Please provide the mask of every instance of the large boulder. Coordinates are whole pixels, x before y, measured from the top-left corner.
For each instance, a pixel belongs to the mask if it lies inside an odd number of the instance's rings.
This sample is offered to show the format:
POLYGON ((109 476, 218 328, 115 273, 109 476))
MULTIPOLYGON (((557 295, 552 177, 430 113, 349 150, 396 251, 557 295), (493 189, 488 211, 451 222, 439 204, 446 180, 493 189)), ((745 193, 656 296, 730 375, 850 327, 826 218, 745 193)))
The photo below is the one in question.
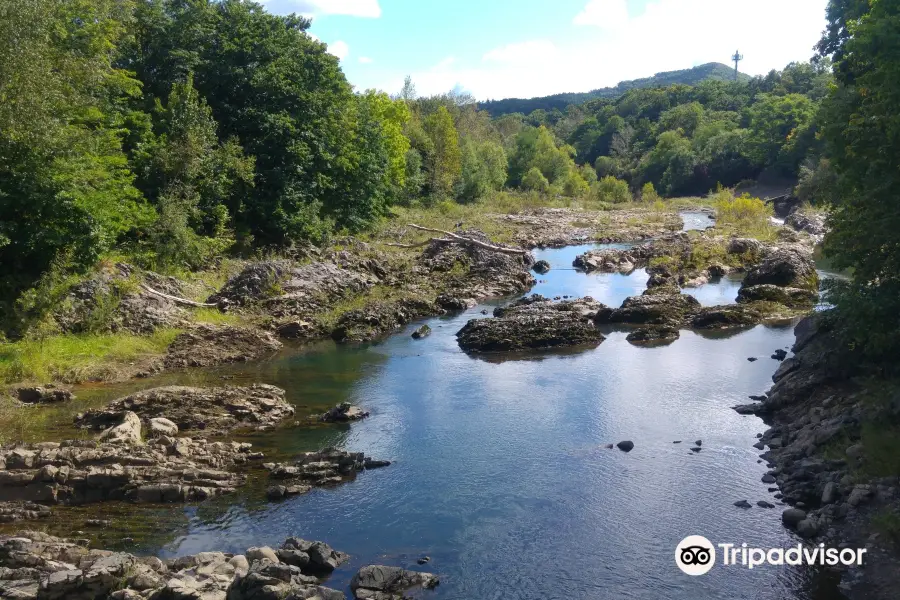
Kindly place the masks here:
POLYGON ((590 299, 556 302, 537 296, 520 300, 509 307, 497 310, 494 318, 470 320, 457 334, 458 343, 462 349, 468 352, 486 352, 509 351, 583 345, 596 345, 602 342, 605 338, 592 321, 597 312, 606 307, 590 299))
POLYGON ((722 306, 704 307, 691 319, 690 326, 695 329, 724 329, 754 325, 759 323, 762 317, 758 312, 745 305, 726 305, 722 306))
POLYGON ((327 448, 321 451, 305 453, 295 460, 287 463, 267 463, 263 465, 269 472, 270 486, 267 492, 268 497, 273 500, 278 500, 286 497, 305 493, 317 486, 326 486, 338 484, 351 480, 361 471, 389 466, 391 462, 371 459, 361 452, 350 452, 334 448, 327 448))
POLYGON ((677 328, 669 327, 641 327, 631 332, 626 336, 626 340, 631 343, 637 345, 661 345, 675 341, 680 337, 680 333, 677 328))
POLYGON ((814 236, 823 236, 827 230, 824 215, 800 210, 795 210, 785 218, 785 225, 791 227, 795 230, 805 232, 814 236))
POLYGON ((285 400, 285 390, 261 383, 245 387, 230 386, 207 388, 180 386, 167 386, 145 390, 111 402, 105 408, 90 410, 75 417, 75 425, 86 428, 101 429, 120 420, 125 412, 138 415, 155 435, 174 435, 181 431, 190 431, 203 436, 222 435, 236 429, 264 430, 273 427, 294 413, 294 407, 285 400))
POLYGON ((370 302, 360 309, 351 310, 341 315, 331 333, 331 337, 337 342, 357 342, 372 341, 400 328, 417 318, 439 314, 443 311, 435 303, 413 299, 404 299, 396 301, 376 301, 370 302))
POLYGON ((98 439, 101 441, 111 443, 138 444, 142 444, 141 430, 142 428, 140 418, 134 412, 128 411, 118 414, 119 423, 111 426, 102 432, 98 439))
POLYGON ((228 325, 224 326, 204 325, 180 334, 169 347, 164 362, 168 368, 213 366, 218 364, 250 361, 260 358, 281 348, 282 344, 271 333, 250 327, 228 325))
POLYGON ((355 598, 362 600, 402 600, 406 597, 405 592, 413 588, 419 587, 429 589, 436 587, 439 583, 438 577, 429 573, 415 572, 396 567, 377 565, 370 565, 361 568, 352 578, 350 586, 355 598))
POLYGON ((818 298, 818 293, 809 289, 786 287, 770 284, 760 284, 751 286, 742 286, 739 291, 736 302, 743 303, 761 301, 778 303, 791 307, 812 307, 818 298))
POLYGON ((52 385, 42 387, 21 387, 16 390, 17 397, 20 402, 28 404, 49 404, 69 401, 75 398, 74 394, 68 389, 62 388, 58 388, 52 385))
POLYGON ((742 287, 749 287, 766 284, 785 287, 806 289, 812 291, 818 291, 818 277, 812 253, 804 247, 796 246, 785 246, 773 250, 759 263, 749 270, 744 280, 742 287))
POLYGON ((678 327, 700 310, 701 304, 692 296, 683 294, 661 293, 627 297, 620 308, 602 310, 597 313, 596 319, 598 323, 619 323, 649 325, 657 325, 669 327, 678 327))

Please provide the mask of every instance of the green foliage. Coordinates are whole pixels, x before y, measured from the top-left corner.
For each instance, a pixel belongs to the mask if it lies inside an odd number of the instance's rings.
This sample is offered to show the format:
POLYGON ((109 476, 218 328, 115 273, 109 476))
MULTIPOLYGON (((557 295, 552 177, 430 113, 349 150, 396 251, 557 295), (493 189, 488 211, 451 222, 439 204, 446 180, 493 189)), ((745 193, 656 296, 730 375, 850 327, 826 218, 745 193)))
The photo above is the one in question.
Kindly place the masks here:
POLYGON ((826 253, 837 269, 853 269, 849 284, 829 295, 837 306, 842 329, 857 358, 883 359, 894 368, 900 347, 900 200, 896 192, 900 184, 900 89, 896 83, 900 74, 900 7, 896 2, 833 1, 828 6, 829 26, 819 48, 834 59, 836 84, 824 102, 821 130, 836 185, 835 192, 827 197, 833 207, 830 217, 831 231, 825 241, 826 253))
POLYGON ((432 193, 439 197, 449 197, 461 173, 461 159, 457 132, 451 116, 446 107, 440 106, 437 110, 426 118, 424 122, 424 128, 432 144, 432 150, 426 159, 430 178, 429 184, 432 193))
POLYGON ((815 116, 815 106, 809 98, 800 94, 790 94, 783 96, 765 94, 748 109, 751 155, 759 164, 773 165, 789 173, 795 172, 800 161, 805 155, 812 143, 814 134, 813 124, 815 116))
POLYGON ((793 192, 804 204, 815 205, 826 205, 835 201, 835 193, 838 187, 838 180, 829 160, 825 157, 817 160, 811 159, 804 162, 800 168, 798 184, 793 192))
POLYGON ((507 178, 507 159, 503 148, 495 142, 487 141, 479 143, 467 139, 463 145, 462 160, 462 182, 461 189, 458 195, 461 199, 468 201, 474 201, 502 188, 507 178))
POLYGON ((533 191, 543 193, 547 193, 550 188, 550 183, 537 167, 532 167, 525 175, 522 179, 521 186, 524 190, 533 191))
POLYGON ((602 178, 592 186, 591 192, 593 197, 602 202, 615 203, 623 203, 632 201, 632 196, 627 183, 612 176, 607 176, 602 178))
POLYGON ((656 190, 651 182, 648 182, 643 185, 641 189, 641 193, 640 197, 642 202, 649 203, 653 203, 656 207, 656 203, 660 201, 660 197, 656 190))
POLYGON ((766 204, 762 199, 752 197, 748 194, 743 194, 739 197, 735 198, 731 190, 721 188, 711 197, 716 211, 717 226, 732 226, 739 232, 764 239, 769 237, 763 233, 770 228, 770 218, 773 214, 771 206, 766 204))

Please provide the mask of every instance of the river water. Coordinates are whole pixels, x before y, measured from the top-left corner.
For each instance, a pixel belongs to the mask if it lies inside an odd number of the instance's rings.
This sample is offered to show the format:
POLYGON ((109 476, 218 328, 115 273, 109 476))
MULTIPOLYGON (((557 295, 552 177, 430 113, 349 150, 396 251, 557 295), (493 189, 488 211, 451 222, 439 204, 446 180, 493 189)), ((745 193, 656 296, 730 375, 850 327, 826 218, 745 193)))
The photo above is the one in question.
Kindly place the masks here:
MULTIPOLYGON (((692 578, 676 570, 673 549, 686 535, 701 534, 712 540, 767 548, 795 546, 799 541, 780 524, 781 509, 756 508, 758 499, 778 503, 759 478, 767 471, 751 445, 765 428, 759 418, 739 415, 730 408, 767 389, 778 363, 768 355, 793 343, 791 326, 760 326, 741 332, 702 334, 686 331, 669 346, 642 348, 626 343, 625 332, 612 332, 601 346, 587 351, 526 354, 509 359, 469 357, 458 349, 454 333, 500 301, 456 315, 425 320, 434 330, 424 341, 409 337, 419 322, 375 345, 339 346, 329 343, 286 350, 264 362, 159 377, 137 383, 80 390, 81 397, 111 398, 135 388, 174 382, 204 384, 265 382, 283 387, 301 415, 319 412, 343 400, 359 404, 373 416, 355 425, 284 429, 251 438, 258 447, 285 455, 333 444, 395 462, 390 467, 360 474, 353 482, 276 503, 265 502, 261 479, 237 495, 196 506, 155 509, 120 507, 113 530, 139 510, 155 511, 151 531, 128 549, 172 557, 211 549, 238 552, 255 545, 276 545, 291 535, 323 540, 353 557, 325 584, 348 592, 349 579, 359 567, 376 562, 439 573, 442 584, 424 597, 448 599, 829 600, 836 597, 827 583, 807 571, 788 567, 741 568, 716 566, 707 576, 692 578), (636 445, 630 454, 604 447, 627 438, 636 445), (746 498, 755 506, 747 511, 732 503, 746 498), (415 564, 422 554, 432 558, 424 568, 415 564), (689 450, 695 440, 703 440, 699 454, 689 450)), ((536 252, 554 267, 531 292, 550 296, 590 296, 613 307, 644 289, 647 273, 587 275, 570 269, 572 260, 585 246, 536 252)), ((692 290, 705 305, 734 297, 732 280, 692 290)))

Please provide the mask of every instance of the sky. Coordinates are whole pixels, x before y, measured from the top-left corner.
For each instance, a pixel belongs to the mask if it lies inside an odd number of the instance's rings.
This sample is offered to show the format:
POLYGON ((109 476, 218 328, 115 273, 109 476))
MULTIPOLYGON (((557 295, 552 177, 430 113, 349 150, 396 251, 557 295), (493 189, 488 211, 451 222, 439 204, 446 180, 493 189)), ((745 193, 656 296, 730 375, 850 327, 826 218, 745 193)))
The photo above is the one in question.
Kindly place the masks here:
POLYGON ((745 56, 739 70, 750 75, 764 74, 794 61, 808 61, 825 25, 826 0, 262 0, 269 11, 278 14, 299 13, 313 19, 309 33, 328 45, 329 52, 339 57, 348 80, 360 91, 372 88, 396 94, 409 74, 421 96, 457 89, 471 93, 479 100, 513 97, 525 98, 567 92, 582 92, 665 71, 683 69, 710 62, 729 63, 736 49, 745 56))

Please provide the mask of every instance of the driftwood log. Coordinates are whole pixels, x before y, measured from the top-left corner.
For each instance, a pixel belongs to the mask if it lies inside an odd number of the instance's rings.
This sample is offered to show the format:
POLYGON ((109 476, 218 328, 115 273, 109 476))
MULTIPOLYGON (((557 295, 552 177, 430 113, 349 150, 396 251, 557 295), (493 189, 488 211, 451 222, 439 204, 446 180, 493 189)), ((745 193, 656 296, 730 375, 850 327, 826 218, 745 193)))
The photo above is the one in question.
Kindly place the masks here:
POLYGON ((150 287, 145 284, 141 284, 141 286, 145 291, 169 300, 177 304, 194 307, 212 308, 216 308, 218 304, 204 303, 198 302, 178 297, 163 293, 150 287))
POLYGON ((491 244, 443 230, 425 227, 414 224, 409 224, 408 226, 415 229, 428 232, 441 234, 448 237, 440 238, 431 238, 422 242, 411 244, 389 243, 385 245, 406 248, 413 248, 425 246, 433 242, 470 245, 474 246, 495 252, 512 255, 524 255, 529 253, 525 250, 504 247, 491 244))

